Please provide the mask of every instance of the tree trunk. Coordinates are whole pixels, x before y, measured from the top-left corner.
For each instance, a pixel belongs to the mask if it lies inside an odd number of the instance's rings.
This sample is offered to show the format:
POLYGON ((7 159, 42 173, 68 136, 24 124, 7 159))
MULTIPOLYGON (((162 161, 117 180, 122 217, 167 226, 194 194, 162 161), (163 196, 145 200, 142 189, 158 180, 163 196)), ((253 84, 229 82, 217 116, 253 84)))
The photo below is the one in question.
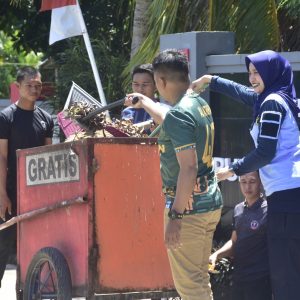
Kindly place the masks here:
POLYGON ((150 5, 152 2, 152 0, 136 0, 136 4, 135 9, 134 16, 133 31, 131 49, 131 59, 137 51, 140 46, 143 42, 144 41, 147 28, 148 9, 150 5))

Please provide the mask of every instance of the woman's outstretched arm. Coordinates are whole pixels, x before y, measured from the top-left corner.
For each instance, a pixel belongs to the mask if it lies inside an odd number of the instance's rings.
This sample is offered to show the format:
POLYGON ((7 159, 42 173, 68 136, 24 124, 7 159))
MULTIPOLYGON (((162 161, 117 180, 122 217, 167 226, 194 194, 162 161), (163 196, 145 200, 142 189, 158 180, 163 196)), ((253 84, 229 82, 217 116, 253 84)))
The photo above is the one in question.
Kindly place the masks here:
POLYGON ((221 93, 233 99, 243 103, 252 107, 258 98, 258 94, 251 89, 246 86, 242 85, 230 80, 217 76, 205 75, 192 82, 191 87, 195 92, 200 92, 204 91, 209 84, 210 90, 221 93))

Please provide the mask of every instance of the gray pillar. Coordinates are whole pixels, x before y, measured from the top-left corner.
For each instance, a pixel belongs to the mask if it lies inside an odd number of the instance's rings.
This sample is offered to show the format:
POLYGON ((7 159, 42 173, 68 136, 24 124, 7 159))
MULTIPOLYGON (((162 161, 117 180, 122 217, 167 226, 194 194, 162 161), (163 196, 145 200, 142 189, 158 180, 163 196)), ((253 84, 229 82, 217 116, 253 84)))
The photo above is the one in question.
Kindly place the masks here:
MULTIPOLYGON (((180 49, 188 49, 189 53, 190 70, 191 80, 194 80, 202 75, 207 73, 206 60, 206 56, 210 55, 227 54, 233 54, 235 51, 234 36, 234 32, 188 32, 184 33, 180 33, 163 35, 160 38, 160 51, 171 48, 180 49)), ((201 95, 209 102, 209 96, 207 92, 206 92, 201 95)))

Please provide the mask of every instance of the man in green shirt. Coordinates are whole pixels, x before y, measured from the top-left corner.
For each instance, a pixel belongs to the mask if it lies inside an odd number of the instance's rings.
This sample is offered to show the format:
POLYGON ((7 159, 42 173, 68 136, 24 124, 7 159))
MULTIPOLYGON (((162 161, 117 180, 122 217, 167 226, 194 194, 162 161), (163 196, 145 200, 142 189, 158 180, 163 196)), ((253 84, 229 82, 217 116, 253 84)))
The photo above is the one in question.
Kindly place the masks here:
POLYGON ((139 101, 134 107, 143 107, 161 127, 158 140, 160 153, 161 173, 163 184, 163 190, 166 196, 165 227, 165 243, 168 249, 168 254, 175 286, 181 297, 185 300, 206 300, 213 299, 209 282, 208 265, 214 231, 220 218, 222 199, 212 165, 212 158, 214 135, 214 125, 210 108, 206 102, 197 94, 185 94, 190 84, 188 64, 187 58, 177 50, 164 50, 153 60, 154 77, 159 94, 173 107, 166 113, 153 104, 152 100, 138 93, 128 95, 127 104, 131 104, 132 97, 139 96, 139 101))

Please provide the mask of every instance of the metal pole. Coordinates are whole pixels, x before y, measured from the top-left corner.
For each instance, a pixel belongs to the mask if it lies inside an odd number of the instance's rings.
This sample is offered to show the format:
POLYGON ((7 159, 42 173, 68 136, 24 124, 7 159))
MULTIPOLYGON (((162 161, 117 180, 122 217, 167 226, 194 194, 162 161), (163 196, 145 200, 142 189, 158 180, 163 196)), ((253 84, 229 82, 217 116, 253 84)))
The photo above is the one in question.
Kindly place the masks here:
POLYGON ((56 209, 64 207, 67 207, 74 204, 84 203, 86 202, 83 197, 78 197, 76 198, 62 201, 51 205, 47 207, 45 207, 38 209, 33 210, 14 217, 4 223, 3 222, 0 226, 0 231, 17 223, 24 220, 29 219, 38 215, 55 210, 56 209))
POLYGON ((81 9, 78 0, 77 1, 77 8, 79 11, 79 17, 83 36, 86 47, 90 61, 92 68, 97 87, 99 96, 100 97, 100 101, 103 106, 106 106, 107 104, 105 96, 101 82, 94 56, 91 45, 89 37, 84 20, 83 18, 81 9))

